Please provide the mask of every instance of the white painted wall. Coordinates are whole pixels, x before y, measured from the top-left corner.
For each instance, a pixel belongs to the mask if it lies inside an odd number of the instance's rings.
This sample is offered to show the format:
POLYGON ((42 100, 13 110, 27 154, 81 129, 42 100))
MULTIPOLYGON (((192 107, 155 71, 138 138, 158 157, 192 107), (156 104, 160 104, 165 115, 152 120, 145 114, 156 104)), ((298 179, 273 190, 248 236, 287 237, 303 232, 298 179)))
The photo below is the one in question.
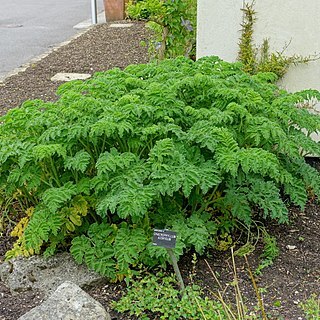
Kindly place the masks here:
MULTIPOLYGON (((291 41, 290 45, 285 52, 286 55, 290 55, 297 54, 305 56, 316 53, 320 54, 320 0, 256 0, 255 9, 257 12, 257 19, 254 36, 256 44, 260 45, 265 38, 269 39, 272 51, 281 51, 291 41)), ((217 55, 223 59, 229 61, 235 61, 237 57, 243 11, 240 11, 244 4, 244 0, 198 0, 197 58, 208 55, 217 55)), ((320 60, 305 65, 293 66, 289 71, 280 84, 289 91, 295 91, 309 88, 320 89, 320 60)))

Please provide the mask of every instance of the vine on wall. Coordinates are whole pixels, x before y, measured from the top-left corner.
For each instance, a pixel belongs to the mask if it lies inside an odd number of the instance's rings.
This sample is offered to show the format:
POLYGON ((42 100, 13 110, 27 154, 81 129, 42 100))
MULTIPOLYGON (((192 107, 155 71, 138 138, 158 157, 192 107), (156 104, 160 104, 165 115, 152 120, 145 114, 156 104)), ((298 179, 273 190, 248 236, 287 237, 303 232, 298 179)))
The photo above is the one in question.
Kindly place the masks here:
POLYGON ((318 54, 306 56, 295 54, 291 56, 286 56, 285 51, 290 45, 291 41, 290 40, 281 51, 271 52, 270 47, 269 39, 264 39, 261 46, 255 46, 253 39, 255 22, 257 21, 256 15, 257 13, 254 8, 255 0, 250 4, 246 2, 242 10, 244 13, 243 23, 241 25, 241 36, 239 46, 238 60, 243 63, 243 70, 251 75, 256 74, 259 72, 273 72, 280 78, 284 77, 290 66, 308 63, 319 59, 320 57, 318 54))

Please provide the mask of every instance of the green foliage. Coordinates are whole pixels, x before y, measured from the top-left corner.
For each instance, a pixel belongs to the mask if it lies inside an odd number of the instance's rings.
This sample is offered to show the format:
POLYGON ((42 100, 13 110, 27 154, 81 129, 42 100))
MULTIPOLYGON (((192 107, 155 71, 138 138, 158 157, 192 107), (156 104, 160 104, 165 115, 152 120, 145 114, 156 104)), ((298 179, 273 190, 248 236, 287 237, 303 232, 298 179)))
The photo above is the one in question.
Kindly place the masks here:
POLYGON ((16 223, 11 219, 15 219, 16 213, 12 213, 14 212, 13 207, 14 198, 13 197, 9 198, 5 196, 5 191, 0 189, 0 210, 1 214, 0 219, 0 238, 4 234, 7 228, 10 224, 14 225, 16 223))
POLYGON ((315 320, 320 318, 320 299, 319 295, 315 294, 312 294, 309 299, 308 299, 304 302, 300 303, 299 305, 303 310, 306 316, 306 319, 309 320, 315 320))
POLYGON ((179 217, 173 217, 169 224, 173 230, 179 233, 178 246, 179 248, 179 244, 184 248, 193 247, 197 253, 202 254, 207 247, 213 247, 215 242, 215 237, 217 233, 218 228, 217 223, 211 220, 211 215, 208 213, 202 213, 201 215, 197 214, 193 214, 187 219, 183 218, 183 216, 179 217), (179 242, 183 242, 181 245, 179 242))
MULTIPOLYGON (((90 225, 86 235, 77 236, 72 241, 70 251, 78 264, 85 262, 92 269, 114 280, 126 278, 130 278, 134 272, 134 268, 142 263, 148 266, 167 263, 169 259, 167 252, 164 248, 155 247, 151 245, 152 230, 145 222, 139 225, 129 225, 123 221, 120 225, 104 223, 99 224, 97 223, 90 225)), ((174 250, 176 257, 181 256, 186 249, 194 247, 197 253, 203 253, 206 247, 212 247, 214 243, 214 236, 216 235, 217 227, 213 221, 209 221, 211 216, 205 213, 201 216, 194 214, 185 220, 182 215, 179 217, 174 216, 168 221, 167 226, 178 232, 177 246, 174 250)))
POLYGON ((180 319, 226 319, 223 306, 219 303, 206 297, 204 298, 200 287, 195 285, 187 286, 185 292, 181 298, 176 286, 176 279, 172 276, 165 276, 158 274, 157 276, 153 275, 149 275, 142 279, 138 280, 132 281, 126 294, 117 302, 113 303, 113 308, 119 312, 127 312, 131 315, 134 315, 144 320, 150 319, 147 314, 148 311, 156 314, 158 319, 167 319, 171 320, 180 319))
POLYGON ((141 252, 145 249, 150 237, 146 233, 142 228, 134 227, 130 227, 125 223, 123 223, 118 226, 105 223, 100 224, 94 223, 89 228, 87 235, 82 235, 73 239, 72 241, 71 252, 77 263, 85 262, 88 266, 90 268, 112 279, 123 279, 124 276, 131 276, 131 265, 135 266, 139 261, 141 252))
POLYGON ((256 12, 254 9, 254 3, 251 4, 245 3, 245 7, 242 10, 244 14, 244 20, 241 25, 242 29, 242 32, 239 45, 239 49, 238 60, 242 62, 244 66, 243 65, 243 70, 251 74, 255 74, 256 64, 256 54, 257 56, 256 48, 254 48, 253 41, 254 26, 256 19, 256 12))
POLYGON ((294 65, 303 64, 319 59, 319 55, 309 56, 305 57, 297 54, 290 56, 286 56, 284 53, 287 48, 290 44, 290 42, 285 46, 281 52, 270 52, 270 48, 269 39, 264 39, 260 48, 256 47, 253 40, 254 28, 257 13, 254 9, 254 0, 250 5, 247 1, 242 10, 244 14, 244 22, 241 24, 242 32, 239 44, 239 49, 238 60, 243 63, 243 70, 253 75, 259 72, 273 72, 278 78, 282 78, 287 72, 290 66, 294 65))
POLYGON ((196 0, 130 0, 127 7, 127 12, 130 18, 137 19, 148 19, 147 25, 153 34, 149 43, 149 51, 152 56, 161 60, 165 58, 173 58, 180 55, 191 56, 195 55, 196 29, 196 18, 197 4, 196 0))
POLYGON ((263 73, 251 76, 241 70, 241 64, 225 62, 216 57, 204 58, 195 62, 182 57, 150 64, 129 66, 123 71, 116 69, 96 74, 91 80, 66 83, 59 88, 60 99, 56 102, 29 101, 1 118, 0 135, 0 189, 6 199, 19 198, 22 212, 32 207, 34 212, 24 223, 15 250, 7 257, 24 252, 43 252, 47 255, 53 254, 59 246, 68 247, 72 241, 71 250, 78 262, 84 261, 94 269, 115 278, 129 275, 140 262, 148 265, 165 264, 168 259, 165 249, 153 247, 150 243, 153 228, 170 228, 178 231, 177 257, 192 248, 201 254, 217 243, 220 236, 230 242, 228 236, 238 221, 247 224, 262 217, 283 222, 287 221, 287 206, 290 202, 303 208, 307 199, 307 191, 320 196, 320 175, 306 163, 302 153, 320 154, 319 144, 311 140, 310 133, 320 131, 320 118, 302 107, 295 107, 309 96, 320 96, 317 91, 289 94, 272 83, 275 79, 273 74, 263 73), (99 234, 107 234, 104 239, 99 239, 99 234), (133 238, 137 242, 128 246, 133 238))
POLYGON ((260 260, 261 258, 259 265, 255 271, 257 275, 261 274, 262 270, 267 267, 273 265, 273 263, 278 256, 279 254, 279 247, 278 249, 276 238, 270 235, 264 229, 263 231, 263 238, 264 246, 262 254, 260 256, 260 260))

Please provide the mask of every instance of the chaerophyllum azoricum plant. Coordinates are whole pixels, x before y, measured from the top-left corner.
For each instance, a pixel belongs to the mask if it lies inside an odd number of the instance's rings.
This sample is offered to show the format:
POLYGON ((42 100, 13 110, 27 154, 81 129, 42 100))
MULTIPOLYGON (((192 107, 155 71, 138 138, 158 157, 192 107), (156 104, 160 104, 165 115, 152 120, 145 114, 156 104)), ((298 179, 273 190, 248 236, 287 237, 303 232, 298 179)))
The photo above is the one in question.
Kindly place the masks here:
POLYGON ((308 194, 320 195, 320 174, 307 164, 303 154, 320 155, 320 146, 309 137, 311 133, 320 131, 320 117, 303 108, 301 103, 309 96, 319 97, 319 91, 308 91, 290 94, 275 85, 276 77, 273 73, 261 73, 251 76, 243 72, 240 64, 223 62, 218 57, 201 58, 196 62, 183 58, 147 64, 129 66, 123 71, 117 69, 95 74, 91 80, 66 83, 59 88, 60 99, 54 104, 38 100, 25 102, 21 107, 10 111, 1 118, 0 135, 0 189, 4 190, 8 199, 14 195, 21 202, 21 210, 27 210, 26 216, 13 232, 19 237, 13 249, 7 253, 7 257, 37 253, 53 254, 57 248, 68 247, 78 263, 84 262, 93 269, 114 279, 129 276, 138 264, 152 266, 166 263, 166 249, 151 246, 152 228, 169 228, 178 232, 176 255, 180 256, 191 248, 201 254, 208 248, 213 247, 220 232, 231 232, 237 221, 249 225, 253 219, 274 219, 281 223, 288 221, 287 204, 292 203, 304 208, 308 194))
POLYGON ((192 57, 195 55, 196 33, 196 24, 197 4, 197 0, 130 0, 127 6, 127 13, 130 18, 140 20, 148 19, 147 26, 151 31, 152 35, 148 43, 149 51, 152 57, 156 58, 161 60, 165 58, 174 58, 183 55, 187 57, 192 57))

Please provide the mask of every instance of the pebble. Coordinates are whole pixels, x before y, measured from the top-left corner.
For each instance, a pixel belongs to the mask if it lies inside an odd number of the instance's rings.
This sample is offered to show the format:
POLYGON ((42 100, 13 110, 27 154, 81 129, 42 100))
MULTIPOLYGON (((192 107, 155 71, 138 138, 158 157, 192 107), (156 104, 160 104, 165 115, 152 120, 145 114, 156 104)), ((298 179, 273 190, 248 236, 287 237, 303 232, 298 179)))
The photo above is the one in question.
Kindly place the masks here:
POLYGON ((297 247, 293 245, 288 245, 285 247, 289 250, 295 250, 297 247))

